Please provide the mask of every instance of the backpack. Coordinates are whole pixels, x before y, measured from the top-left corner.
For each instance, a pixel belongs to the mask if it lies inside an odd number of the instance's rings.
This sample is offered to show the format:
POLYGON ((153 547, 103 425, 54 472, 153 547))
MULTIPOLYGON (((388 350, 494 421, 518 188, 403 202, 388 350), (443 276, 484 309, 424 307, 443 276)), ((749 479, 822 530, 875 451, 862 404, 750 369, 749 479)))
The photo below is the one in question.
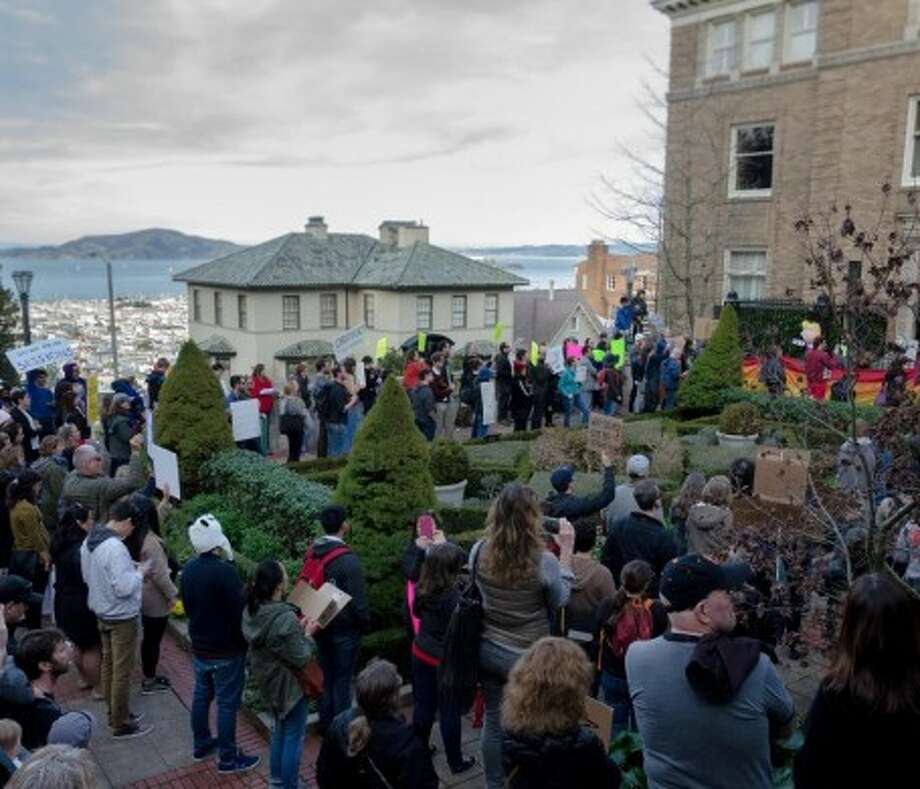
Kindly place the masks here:
POLYGON ((307 581, 314 589, 320 589, 325 582, 325 567, 338 557, 351 552, 351 550, 346 544, 333 549, 323 556, 319 557, 315 557, 313 545, 309 548, 306 554, 303 568, 301 573, 300 578, 307 581))
POLYGON ((653 600, 648 599, 643 602, 629 600, 620 613, 612 630, 607 637, 607 643, 614 656, 620 660, 624 657, 629 646, 635 641, 643 641, 651 639, 653 631, 653 619, 651 611, 653 600))

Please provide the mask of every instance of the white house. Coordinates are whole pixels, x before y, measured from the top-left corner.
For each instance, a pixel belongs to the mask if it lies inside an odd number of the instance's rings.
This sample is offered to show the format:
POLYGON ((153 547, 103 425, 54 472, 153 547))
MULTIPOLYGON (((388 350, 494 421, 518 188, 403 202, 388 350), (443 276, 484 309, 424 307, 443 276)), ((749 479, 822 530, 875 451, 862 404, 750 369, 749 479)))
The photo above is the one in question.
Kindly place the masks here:
POLYGON ((260 361, 275 376, 284 376, 297 362, 333 354, 333 341, 347 330, 363 325, 367 328, 364 342, 351 353, 356 356, 372 354, 379 339, 386 336, 390 347, 398 346, 421 331, 446 335, 460 348, 469 342, 491 340, 497 323, 505 326, 504 338, 514 338, 514 287, 529 284, 525 280, 502 269, 429 244, 427 226, 415 222, 383 221, 377 239, 362 234, 330 233, 322 217, 311 217, 302 232, 290 233, 182 272, 173 278, 187 283, 190 335, 213 359, 218 359, 234 373, 247 373, 260 361))

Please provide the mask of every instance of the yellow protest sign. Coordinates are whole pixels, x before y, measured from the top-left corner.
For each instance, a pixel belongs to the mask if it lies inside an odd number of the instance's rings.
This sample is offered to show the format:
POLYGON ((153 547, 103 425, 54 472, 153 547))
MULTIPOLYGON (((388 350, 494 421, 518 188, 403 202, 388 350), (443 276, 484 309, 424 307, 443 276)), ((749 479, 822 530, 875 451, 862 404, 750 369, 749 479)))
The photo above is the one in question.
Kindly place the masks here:
POLYGON ((382 359, 386 356, 388 349, 388 337, 381 337, 376 344, 375 359, 382 359))
POLYGON ((99 419, 99 388, 97 375, 92 375, 88 377, 87 386, 87 420, 91 426, 99 419))
POLYGON ((493 343, 500 343, 503 337, 505 327, 503 323, 497 323, 494 328, 493 335, 493 343))
POLYGON ((530 351, 530 360, 532 365, 536 366, 538 362, 539 358, 539 345, 535 342, 531 342, 530 351))
POLYGON ((423 331, 418 331, 418 348, 419 352, 424 353, 427 345, 427 333, 423 331))

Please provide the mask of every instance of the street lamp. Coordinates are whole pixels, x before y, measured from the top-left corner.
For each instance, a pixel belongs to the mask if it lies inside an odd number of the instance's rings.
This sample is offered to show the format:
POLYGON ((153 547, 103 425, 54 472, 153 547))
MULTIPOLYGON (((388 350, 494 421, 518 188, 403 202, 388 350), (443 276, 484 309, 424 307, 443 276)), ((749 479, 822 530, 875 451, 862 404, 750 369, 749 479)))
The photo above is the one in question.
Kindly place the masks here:
POLYGON ((23 328, 23 335, 24 345, 31 345, 31 332, 29 314, 29 296, 31 285, 34 275, 32 271, 14 271, 12 275, 13 280, 21 301, 23 328))
POLYGON ((112 349, 113 365, 113 371, 115 380, 119 378, 119 367, 117 343, 117 334, 115 320, 114 293, 112 270, 112 265, 107 255, 102 254, 94 251, 90 253, 90 257, 101 259, 105 262, 106 267, 107 285, 109 309, 109 326, 112 349))

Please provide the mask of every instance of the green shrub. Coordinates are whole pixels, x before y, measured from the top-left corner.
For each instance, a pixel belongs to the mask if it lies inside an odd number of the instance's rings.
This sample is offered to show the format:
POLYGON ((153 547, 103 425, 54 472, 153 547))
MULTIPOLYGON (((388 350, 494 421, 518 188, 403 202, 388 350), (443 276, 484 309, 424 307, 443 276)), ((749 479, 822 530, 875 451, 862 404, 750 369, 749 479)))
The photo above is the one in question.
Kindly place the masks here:
POLYGON ((478 529, 476 530, 466 531, 451 535, 450 539, 463 549, 468 554, 477 541, 483 538, 485 533, 485 529, 478 529))
POLYGON ((387 375, 387 377, 393 377, 402 376, 405 364, 405 358, 401 350, 397 348, 390 348, 387 352, 383 359, 379 361, 379 366, 387 375))
POLYGON ((156 444, 177 453, 183 497, 190 497, 200 490, 202 484, 201 473, 202 466, 217 453, 233 447, 232 431, 225 412, 224 397, 219 383, 209 368, 206 358, 192 341, 187 341, 181 348, 176 363, 172 368, 160 392, 159 404, 154 414, 156 444))
POLYGON ((176 530, 184 533, 190 523, 202 514, 211 513, 220 521, 223 530, 234 549, 239 548, 246 533, 258 527, 258 521, 250 518, 235 507, 224 495, 215 493, 206 493, 184 500, 181 505, 170 513, 163 525, 163 529, 166 533, 176 530))
POLYGON ((304 479, 299 475, 255 453, 239 450, 232 450, 220 454, 210 460, 202 470, 202 478, 207 489, 221 492, 233 506, 246 515, 266 532, 279 539, 287 555, 294 555, 303 543, 316 533, 316 519, 319 511, 331 502, 331 492, 329 488, 304 479))
POLYGON ((723 308, 720 320, 709 342, 680 385, 677 403, 678 411, 683 414, 699 414, 718 410, 722 390, 727 387, 740 386, 742 379, 741 365, 742 359, 737 315, 729 304, 723 308))
POLYGON ((301 474, 304 479, 314 483, 320 484, 334 489, 337 485, 342 473, 342 469, 333 469, 311 473, 301 474))
POLYGON ((452 485, 469 479, 470 462, 465 449, 458 443, 439 438, 432 445, 430 456, 430 469, 433 481, 436 486, 452 485))
POLYGON ((471 466, 466 493, 466 498, 483 499, 490 499, 495 497, 505 485, 518 479, 518 470, 504 466, 488 464, 471 466))
POLYGON ((688 452, 688 469, 699 471, 708 477, 718 474, 728 474, 731 464, 737 459, 741 457, 752 459, 756 458, 757 448, 753 447, 690 446, 688 452))
POLYGON ((751 436, 759 434, 761 429, 760 416, 756 407, 751 403, 735 403, 725 407, 719 419, 719 429, 721 433, 738 436, 751 436))
POLYGON ((407 630, 404 626, 378 630, 367 635, 363 638, 359 649, 357 667, 359 671, 374 658, 380 658, 389 660, 395 664, 402 674, 405 682, 411 676, 409 635, 407 630))
POLYGON ((521 441, 525 442, 534 441, 542 435, 543 430, 530 430, 493 435, 486 438, 477 438, 466 441, 463 445, 467 447, 481 446, 488 444, 495 444, 510 441, 521 441))
POLYGON ((402 560, 409 537, 408 531, 398 534, 385 534, 370 528, 355 529, 348 536, 348 543, 360 558, 367 588, 372 623, 375 628, 395 627, 403 621, 405 581, 402 571, 402 560))
MULTIPOLYGON (((810 427, 827 430, 825 426, 830 426, 838 430, 848 431, 851 417, 851 407, 849 403, 831 401, 819 402, 807 397, 792 397, 788 396, 774 397, 762 392, 757 392, 738 387, 726 389, 720 393, 719 406, 724 407, 733 403, 751 403, 757 407, 762 417, 767 420, 792 424, 801 428, 810 427)), ((856 405, 856 417, 873 425, 882 415, 882 409, 872 406, 856 405)), ((841 439, 837 438, 838 445, 841 439)))
POLYGON ((303 460, 287 464, 287 468, 298 473, 305 475, 310 475, 315 473, 324 472, 334 469, 342 469, 347 463, 347 456, 333 458, 316 458, 307 460, 303 460))
POLYGON ((259 563, 268 559, 281 559, 286 556, 286 547, 279 538, 260 529, 255 528, 246 532, 239 547, 243 554, 255 562, 259 563))
POLYGON ((447 535, 452 537, 456 534, 472 531, 481 530, 485 527, 488 508, 484 507, 460 507, 458 508, 446 508, 436 511, 435 517, 440 529, 447 535))

